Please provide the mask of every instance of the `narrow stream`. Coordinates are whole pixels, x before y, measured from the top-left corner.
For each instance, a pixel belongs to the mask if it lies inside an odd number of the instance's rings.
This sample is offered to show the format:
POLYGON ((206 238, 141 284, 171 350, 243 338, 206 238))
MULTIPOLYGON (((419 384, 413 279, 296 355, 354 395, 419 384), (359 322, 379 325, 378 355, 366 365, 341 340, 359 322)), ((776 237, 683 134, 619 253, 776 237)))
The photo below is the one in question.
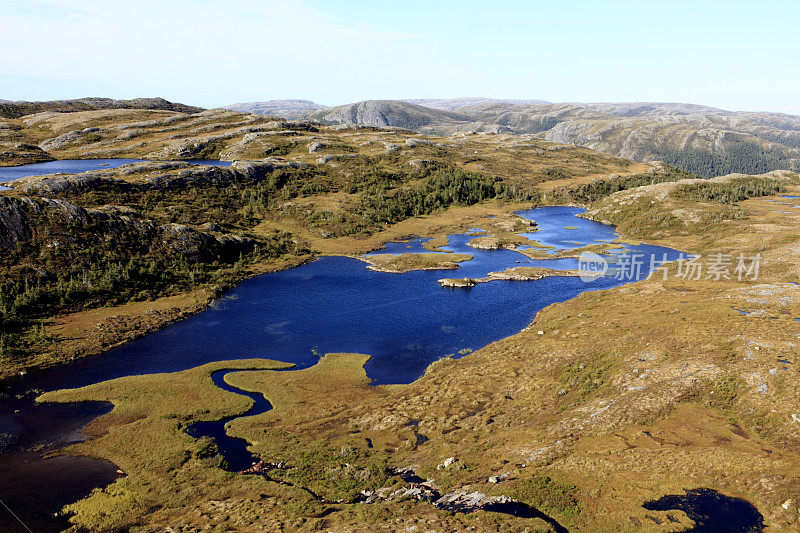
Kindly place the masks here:
POLYGON ((208 437, 214 440, 219 452, 226 460, 226 469, 235 472, 239 472, 248 468, 258 461, 259 457, 248 451, 249 443, 243 439, 227 436, 226 424, 234 419, 258 415, 272 409, 272 405, 265 398, 262 394, 245 391, 234 387, 226 383, 224 377, 229 373, 243 370, 223 370, 214 373, 211 377, 214 384, 224 390, 249 397, 254 401, 253 406, 247 411, 241 415, 226 417, 216 421, 207 421, 194 423, 186 429, 187 434, 195 438, 208 437))

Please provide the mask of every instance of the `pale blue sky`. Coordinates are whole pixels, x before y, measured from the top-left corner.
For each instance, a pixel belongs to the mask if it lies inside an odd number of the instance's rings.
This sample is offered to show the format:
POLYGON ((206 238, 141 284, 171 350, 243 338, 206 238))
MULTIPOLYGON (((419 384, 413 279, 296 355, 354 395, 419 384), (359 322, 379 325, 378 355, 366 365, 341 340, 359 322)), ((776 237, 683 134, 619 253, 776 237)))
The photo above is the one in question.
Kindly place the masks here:
POLYGON ((104 0, 0 0, 0 99, 59 99, 92 95, 124 98, 156 95, 177 101, 210 107, 236 102, 288 98, 310 99, 330 106, 368 99, 485 96, 503 98, 534 98, 555 101, 681 101, 739 110, 769 110, 800 114, 800 4, 797 0, 636 2, 627 0, 517 1, 366 1, 278 0, 274 1, 146 0, 108 2, 104 0))

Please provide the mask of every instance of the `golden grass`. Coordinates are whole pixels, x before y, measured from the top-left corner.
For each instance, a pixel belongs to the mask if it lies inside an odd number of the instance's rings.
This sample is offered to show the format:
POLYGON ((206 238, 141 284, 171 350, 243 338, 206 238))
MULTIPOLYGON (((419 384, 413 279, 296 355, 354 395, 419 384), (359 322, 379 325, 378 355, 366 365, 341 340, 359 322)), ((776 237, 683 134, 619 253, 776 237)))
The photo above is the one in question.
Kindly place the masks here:
POLYGON ((360 256, 359 259, 369 264, 371 270, 393 273, 401 273, 418 270, 458 269, 459 263, 473 259, 471 255, 467 254, 445 253, 406 253, 402 254, 378 254, 366 256, 360 256))
MULTIPOLYGON (((153 510, 162 507, 188 505, 199 497, 198 492, 204 489, 204 494, 233 492, 242 492, 235 487, 227 487, 232 480, 230 475, 219 469, 216 459, 205 456, 204 443, 188 436, 182 429, 194 421, 218 419, 225 415, 245 412, 252 403, 249 398, 219 389, 211 382, 210 374, 222 369, 271 369, 288 368, 289 364, 263 359, 213 363, 182 372, 125 377, 81 388, 47 393, 38 398, 39 402, 105 401, 113 403, 114 410, 91 423, 85 431, 95 438, 67 449, 71 453, 106 457, 128 474, 110 486, 94 492, 89 498, 70 506, 70 510, 78 513, 81 525, 93 531, 122 527, 140 520, 153 510)), ((259 480, 247 478, 240 481, 250 491, 259 480)))
MULTIPOLYGON (((294 467, 275 478, 309 487, 331 499, 351 494, 359 484, 399 483, 388 475, 382 480, 380 466, 414 466, 421 476, 433 478, 443 491, 459 488, 495 494, 516 494, 525 482, 544 475, 573 486, 582 512, 554 516, 569 529, 585 531, 670 531, 690 525, 684 513, 643 511, 642 502, 689 488, 708 487, 754 502, 773 529, 798 529, 797 503, 800 493, 800 445, 795 418, 800 404, 796 350, 800 312, 800 254, 797 247, 797 214, 781 214, 800 202, 786 199, 787 206, 755 198, 741 203, 749 218, 725 219, 722 206, 675 200, 662 194, 674 185, 664 184, 617 194, 601 202, 591 217, 621 223, 624 237, 677 248, 690 253, 738 252, 763 254, 759 281, 678 279, 673 275, 591 293, 543 309, 526 330, 460 359, 444 359, 430 366, 423 377, 408 386, 371 387, 362 367, 368 356, 352 354, 327 355, 313 368, 292 372, 244 371, 225 376, 231 385, 265 394, 276 408, 260 416, 234 420, 229 432, 248 439, 266 461, 284 460, 294 467), (436 469, 447 457, 458 457, 459 468, 436 469), (490 485, 488 476, 508 473, 508 481, 490 485), (672 228, 660 223, 670 215, 681 224, 672 228)), ((42 401, 107 400, 116 408, 88 428, 97 437, 69 451, 110 458, 128 472, 128 477, 72 506, 77 522, 91 529, 123 527, 137 523, 153 528, 173 523, 222 529, 288 529, 366 531, 385 528, 519 530, 532 522, 487 513, 455 517, 414 501, 358 506, 320 504, 301 491, 258 478, 224 473, 212 457, 203 457, 203 445, 184 434, 185 423, 244 412, 249 400, 214 388, 208 376, 217 368, 275 368, 262 360, 218 363, 171 375, 137 376, 43 396, 42 401)), ((285 220, 264 222, 258 230, 289 229, 324 254, 361 254, 389 241, 418 235, 434 238, 431 247, 446 243, 446 235, 479 226, 495 237, 514 231, 507 213, 527 206, 491 202, 404 221, 370 237, 327 239, 285 220)), ((468 166, 502 175, 522 171, 520 179, 534 181, 538 161, 507 163, 489 155, 489 142, 468 166)), ((549 185, 556 187, 593 179, 594 172, 549 185)), ((347 198, 313 199, 331 208, 347 198)), ((463 158, 478 142, 465 138, 463 158)), ((405 134, 379 133, 380 137, 399 141, 405 134)), ((363 153, 380 151, 377 144, 363 147, 363 153)))
MULTIPOLYGON (((794 420, 800 396, 793 384, 798 378, 794 360, 800 314, 800 287, 791 283, 798 277, 795 216, 775 217, 773 203, 755 199, 744 202, 751 218, 720 221, 716 240, 709 241, 705 233, 681 234, 656 241, 688 251, 760 251, 765 259, 759 281, 679 279, 672 275, 600 292, 589 292, 542 310, 528 329, 460 359, 446 359, 431 365, 424 376, 408 386, 371 387, 361 366, 368 356, 340 354, 324 357, 316 367, 296 372, 241 371, 226 377, 233 386, 264 393, 277 408, 260 416, 233 421, 230 432, 248 439, 265 460, 284 460, 296 466, 279 479, 308 485, 328 497, 351 493, 353 480, 344 473, 372 472, 376 464, 415 465, 421 476, 433 478, 444 491, 463 487, 492 494, 517 494, 526 481, 545 475, 574 487, 581 512, 553 516, 573 531, 664 531, 691 524, 683 512, 645 512, 642 502, 695 487, 709 487, 753 502, 773 527, 795 528, 798 518, 781 505, 800 492, 800 445, 794 420), (436 469, 446 457, 457 457, 460 468, 436 469), (490 485, 488 476, 509 473, 508 481, 490 485)), ((233 493, 221 499, 228 506, 199 519, 200 501, 219 487, 195 481, 197 499, 180 499, 144 522, 158 524, 178 515, 200 525, 230 515, 243 522, 259 513, 272 523, 306 517, 305 529, 353 530, 419 523, 434 528, 497 524, 502 528, 524 527, 525 521, 494 514, 450 517, 423 504, 398 503, 356 507, 333 505, 322 520, 320 507, 298 496, 286 500, 307 505, 280 508, 233 493)), ((171 451, 152 452, 126 433, 135 424, 179 433, 177 426, 149 420, 164 413, 147 404, 161 382, 196 388, 190 381, 145 376, 131 379, 139 388, 123 397, 136 404, 136 420, 112 413, 97 423, 107 434, 74 450, 124 461, 128 455, 140 454, 122 492, 95 496, 76 506, 84 523, 92 523, 87 501, 129 509, 145 485, 128 485, 148 471, 143 462, 176 455, 190 445, 182 433, 162 440, 171 451)), ((111 387, 101 393, 58 392, 58 399, 109 398, 111 387)), ((239 405, 201 403, 218 415, 239 405)), ((195 417, 201 404, 188 403, 181 411, 195 417)), ((379 483, 379 476, 365 474, 365 484, 379 483)), ((191 478, 180 478, 179 488, 191 478)))
POLYGON ((446 234, 461 233, 472 227, 479 227, 492 224, 492 216, 503 216, 514 211, 531 208, 529 203, 506 203, 498 201, 490 201, 467 207, 455 207, 429 215, 407 219, 388 227, 381 231, 368 236, 347 236, 335 238, 324 238, 314 231, 297 222, 288 220, 274 221, 264 221, 252 230, 257 234, 270 234, 275 230, 289 231, 296 235, 311 248, 320 252, 324 255, 359 255, 378 249, 386 243, 405 240, 414 237, 430 237, 436 239, 434 246, 446 244, 446 234))

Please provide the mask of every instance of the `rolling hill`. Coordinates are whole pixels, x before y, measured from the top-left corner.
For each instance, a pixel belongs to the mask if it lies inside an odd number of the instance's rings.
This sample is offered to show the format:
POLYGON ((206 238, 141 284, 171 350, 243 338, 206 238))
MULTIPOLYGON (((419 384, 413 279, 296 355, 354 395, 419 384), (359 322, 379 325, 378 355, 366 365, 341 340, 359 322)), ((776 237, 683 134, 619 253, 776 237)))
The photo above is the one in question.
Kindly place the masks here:
POLYGON ((397 127, 414 130, 430 126, 436 129, 455 129, 458 125, 468 121, 468 117, 457 113, 435 109, 401 101, 389 100, 371 100, 362 102, 329 108, 306 115, 307 119, 319 121, 324 124, 358 124, 381 127, 397 127))
POLYGON ((88 97, 79 99, 48 101, 10 101, 0 100, 0 117, 7 118, 18 118, 22 116, 43 112, 68 112, 87 111, 103 109, 151 109, 171 111, 186 113, 194 113, 203 111, 203 108, 168 101, 162 98, 139 98, 128 100, 120 100, 105 98, 88 97))
POLYGON ((544 104, 549 102, 543 100, 529 99, 524 100, 514 99, 500 99, 480 97, 460 97, 462 98, 442 99, 407 99, 402 101, 435 109, 450 111, 466 107, 483 104, 491 104, 528 105, 544 104))
POLYGON ((423 133, 447 136, 457 133, 493 133, 532 134, 542 139, 582 146, 606 153, 639 161, 659 160, 707 177, 735 172, 760 173, 778 169, 800 170, 800 117, 776 113, 754 112, 734 112, 701 105, 677 103, 543 103, 530 105, 508 101, 474 98, 450 100, 367 101, 319 110, 305 115, 305 119, 318 121, 324 124, 357 124, 411 129, 423 133))
POLYGON ((291 120, 300 119, 306 114, 326 108, 327 107, 308 100, 287 99, 285 100, 274 100, 259 102, 238 103, 225 106, 225 109, 246 113, 270 115, 291 120))

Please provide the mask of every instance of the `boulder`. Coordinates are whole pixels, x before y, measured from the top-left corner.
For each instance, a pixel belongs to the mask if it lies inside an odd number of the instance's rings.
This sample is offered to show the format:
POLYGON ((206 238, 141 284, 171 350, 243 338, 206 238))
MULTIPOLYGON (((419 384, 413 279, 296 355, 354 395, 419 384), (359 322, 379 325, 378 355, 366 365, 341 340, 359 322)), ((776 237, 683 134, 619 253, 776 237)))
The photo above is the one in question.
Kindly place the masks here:
POLYGON ((308 152, 311 154, 320 151, 326 147, 327 145, 322 142, 317 141, 310 143, 308 146, 308 152))

